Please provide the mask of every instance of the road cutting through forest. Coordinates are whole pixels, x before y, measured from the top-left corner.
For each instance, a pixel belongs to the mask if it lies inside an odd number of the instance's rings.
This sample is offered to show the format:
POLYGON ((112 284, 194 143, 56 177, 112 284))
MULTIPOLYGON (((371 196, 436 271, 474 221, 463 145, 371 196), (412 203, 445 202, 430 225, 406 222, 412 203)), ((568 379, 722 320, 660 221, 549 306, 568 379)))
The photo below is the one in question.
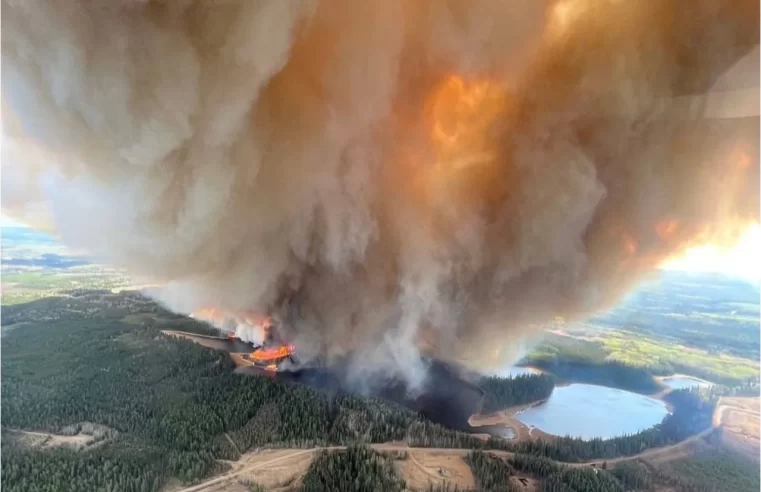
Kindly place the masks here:
MULTIPOLYGON (((713 426, 680 442, 669 446, 648 449, 639 454, 609 459, 599 459, 573 463, 569 462, 555 461, 561 465, 575 467, 593 466, 600 467, 604 462, 609 465, 625 461, 647 458, 656 458, 674 453, 709 435, 713 431, 722 426, 722 419, 726 410, 732 409, 746 411, 748 410, 722 404, 720 399, 714 414, 713 426)), ((175 492, 202 492, 230 480, 234 480, 238 475, 248 472, 254 471, 299 455, 312 454, 324 450, 330 451, 346 449, 346 446, 331 446, 298 450, 264 461, 260 461, 247 465, 236 467, 233 462, 233 470, 199 484, 181 489, 175 492)), ((420 448, 410 447, 396 443, 370 444, 373 449, 383 452, 396 452, 440 454, 465 456, 473 450, 470 449, 456 448, 420 448)), ((498 450, 489 450, 488 452, 498 456, 509 457, 515 453, 498 450)), ((251 458, 255 453, 246 453, 251 458)))

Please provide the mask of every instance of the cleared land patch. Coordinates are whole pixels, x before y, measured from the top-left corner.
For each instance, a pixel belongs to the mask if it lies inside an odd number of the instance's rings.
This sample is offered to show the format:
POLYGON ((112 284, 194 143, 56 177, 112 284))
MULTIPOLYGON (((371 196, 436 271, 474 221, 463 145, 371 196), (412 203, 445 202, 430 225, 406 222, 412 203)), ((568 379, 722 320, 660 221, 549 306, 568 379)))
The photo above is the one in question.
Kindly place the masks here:
POLYGON ((449 484, 452 490, 455 486, 461 489, 473 489, 475 485, 474 478, 469 466, 465 463, 462 456, 432 451, 424 451, 416 450, 407 453, 407 459, 398 461, 397 465, 401 475, 407 481, 407 488, 414 490, 428 490, 429 484, 435 486, 449 484))

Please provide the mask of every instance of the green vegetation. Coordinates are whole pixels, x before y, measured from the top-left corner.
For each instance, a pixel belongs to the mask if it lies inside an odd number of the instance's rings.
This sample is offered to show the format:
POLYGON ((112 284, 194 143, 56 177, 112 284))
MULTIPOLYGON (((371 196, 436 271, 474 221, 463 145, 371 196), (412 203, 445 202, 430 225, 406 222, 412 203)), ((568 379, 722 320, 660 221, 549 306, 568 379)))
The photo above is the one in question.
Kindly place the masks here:
POLYGON ((635 461, 625 461, 617 463, 612 469, 611 472, 627 490, 634 490, 647 491, 652 489, 653 485, 653 479, 648 469, 643 465, 635 461))
MULTIPOLYGON (((616 308, 601 314, 590 321, 591 326, 621 329, 640 337, 644 336, 661 344, 667 339, 669 346, 684 347, 697 350, 705 359, 701 362, 690 360, 688 366, 698 368, 713 356, 723 355, 729 358, 754 361, 757 369, 761 345, 758 334, 759 326, 759 287, 740 280, 708 273, 663 272, 658 282, 644 285, 624 303, 616 308)), ((679 362, 683 357, 662 361, 665 362, 679 362)), ((646 354, 653 348, 647 347, 646 354)))
POLYGON ((464 459, 470 467, 479 491, 490 492, 517 492, 519 489, 512 483, 510 479, 514 472, 511 466, 501 459, 481 451, 473 451, 464 459))
POLYGON ((3 227, 2 232, 2 284, 3 288, 2 305, 5 306, 28 302, 74 289, 112 289, 125 287, 128 283, 123 272, 100 265, 89 264, 86 258, 74 256, 51 236, 25 228, 11 227, 3 227))
POLYGON ((760 485, 757 465, 715 447, 708 447, 697 455, 666 462, 657 468, 639 461, 626 461, 617 463, 608 470, 605 462, 601 468, 583 467, 572 468, 558 464, 544 457, 519 454, 513 455, 508 461, 513 470, 531 475, 542 481, 542 491, 584 492, 588 491, 609 492, 637 491, 642 492, 654 492, 662 490, 671 490, 675 492, 723 492, 727 491, 748 492, 758 490, 760 485))
POLYGON ((755 492, 761 488, 758 465, 728 451, 719 449, 713 449, 694 456, 668 462, 661 466, 659 474, 661 480, 674 487, 681 492, 717 492, 722 491, 745 492, 755 492))
POLYGON ((98 453, 88 452, 84 453, 64 448, 53 449, 43 452, 36 452, 26 449, 20 444, 4 436, 2 440, 2 490, 13 492, 79 492, 87 490, 127 490, 139 492, 157 490, 162 483, 161 458, 156 449, 141 449, 136 443, 124 438, 119 438, 98 448, 98 453))
POLYGON ((604 470, 592 468, 573 468, 559 465, 548 459, 541 457, 516 454, 508 461, 514 469, 532 475, 542 481, 542 491, 549 492, 623 492, 627 490, 617 478, 604 470))
MULTIPOLYGON (((385 455, 355 444, 404 440, 409 446, 470 448, 476 451, 467 457, 480 490, 513 490, 510 477, 523 472, 539 479, 544 491, 591 491, 650 490, 664 484, 676 491, 757 490, 759 486, 755 465, 747 465, 738 457, 718 450, 669 463, 668 467, 655 471, 635 462, 618 463, 610 470, 562 467, 556 461, 598 460, 637 454, 650 447, 669 445, 708 428, 718 395, 758 395, 758 383, 736 386, 754 372, 744 370, 748 362, 735 355, 684 348, 674 342, 656 343, 646 337, 616 330, 584 332, 585 339, 554 335, 532 353, 529 360, 554 375, 483 378, 484 412, 544 399, 552 392, 555 377, 653 392, 652 373, 680 372, 732 383, 736 387, 672 392, 667 398, 675 411, 657 426, 634 435, 605 440, 558 439, 516 443, 495 438, 485 441, 432 423, 395 404, 338 392, 328 393, 266 377, 237 375, 229 355, 161 334, 162 328, 206 334, 216 333, 205 324, 169 312, 135 293, 75 290, 63 296, 46 298, 23 304, 3 306, 2 421, 5 428, 62 434, 87 422, 107 428, 106 437, 86 449, 32 447, 15 433, 4 433, 2 443, 2 488, 11 491, 125 490, 138 492, 159 490, 171 479, 189 484, 225 470, 224 460, 234 460, 252 448, 351 445, 346 451, 321 452, 304 478, 304 490, 401 490, 405 483, 395 472, 392 461, 404 457, 385 455), (484 451, 496 449, 518 452, 507 463, 484 451)), ((11 279, 31 283, 56 277, 17 271, 11 279)), ((456 490, 445 484, 430 490, 456 490)))
POLYGON ((697 349, 689 349, 664 339, 656 341, 642 336, 616 330, 589 330, 577 329, 566 336, 551 333, 522 360, 521 364, 535 366, 551 373, 562 380, 606 385, 643 393, 654 393, 660 389, 653 376, 680 373, 702 378, 717 383, 731 385, 739 384, 750 378, 758 377, 758 362, 722 354, 710 354, 697 349))
POLYGON ((71 290, 82 289, 94 290, 123 288, 127 286, 127 282, 125 278, 115 272, 104 272, 102 267, 88 265, 74 267, 63 270, 54 270, 46 269, 41 271, 37 270, 12 273, 3 273, 2 281, 4 288, 2 299, 2 306, 15 305, 64 293, 71 290))
POLYGON ((566 336, 550 333, 521 363, 547 369, 561 379, 609 385, 641 392, 651 391, 653 386, 646 381, 648 375, 686 374, 721 384, 734 385, 759 376, 759 287, 718 275, 664 272, 659 282, 643 286, 621 305, 588 321, 564 328, 566 336), (605 382, 604 375, 612 371, 622 371, 630 373, 611 380, 605 382), (600 368, 597 375, 591 375, 591 366, 605 366, 600 368))
POLYGON ((720 448, 708 447, 691 456, 668 461, 656 467, 639 462, 629 461, 618 463, 612 468, 611 472, 627 490, 648 492, 667 489, 677 492, 746 492, 757 491, 761 486, 758 471, 758 464, 720 448))
POLYGON ((547 399, 551 394, 554 388, 554 377, 547 375, 522 375, 512 378, 504 378, 495 376, 485 377, 478 382, 485 395, 482 407, 482 413, 489 413, 515 406, 547 399))
POLYGON ((376 399, 362 398, 343 393, 328 393, 266 377, 253 377, 234 373, 234 364, 226 353, 207 349, 186 340, 163 336, 159 328, 203 332, 209 329, 193 320, 172 315, 135 293, 114 294, 99 292, 47 299, 2 309, 2 322, 25 323, 3 334, 2 375, 2 424, 9 428, 59 433, 68 425, 89 422, 110 428, 119 436, 85 451, 34 449, 20 445, 2 449, 2 490, 25 491, 31 476, 39 490, 99 490, 108 486, 91 487, 84 479, 70 480, 71 489, 58 488, 73 473, 88 470, 87 476, 111 486, 113 490, 156 490, 171 476, 188 484, 219 471, 219 459, 237 459, 238 453, 257 447, 303 447, 403 440, 415 446, 458 447, 479 446, 477 438, 436 425, 401 407, 376 399), (224 435, 229 434, 237 450, 224 435))
POLYGON ((364 446, 350 446, 346 450, 334 451, 321 451, 311 464, 303 480, 302 492, 313 492, 352 491, 361 492, 400 492, 405 489, 405 482, 398 474, 391 458, 364 446))
POLYGON ((605 471, 587 468, 566 468, 550 475, 544 479, 543 488, 543 492, 624 492, 625 490, 615 477, 605 471))

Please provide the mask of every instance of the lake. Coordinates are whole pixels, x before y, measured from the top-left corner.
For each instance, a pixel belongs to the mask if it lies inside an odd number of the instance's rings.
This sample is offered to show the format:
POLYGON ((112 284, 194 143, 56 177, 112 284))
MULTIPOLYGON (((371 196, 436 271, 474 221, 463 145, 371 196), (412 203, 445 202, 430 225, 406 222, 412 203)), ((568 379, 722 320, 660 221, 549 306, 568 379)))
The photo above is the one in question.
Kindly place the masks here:
POLYGON ((668 413, 665 403, 659 400, 622 390, 589 384, 572 384, 564 387, 556 387, 550 397, 546 402, 518 413, 515 417, 525 425, 535 427, 547 433, 560 436, 568 435, 585 439, 601 438, 605 439, 635 433, 658 424, 668 413))
POLYGON ((681 376, 675 376, 673 377, 664 378, 661 382, 668 387, 676 390, 694 387, 709 387, 713 385, 708 382, 695 379, 689 377, 681 376))

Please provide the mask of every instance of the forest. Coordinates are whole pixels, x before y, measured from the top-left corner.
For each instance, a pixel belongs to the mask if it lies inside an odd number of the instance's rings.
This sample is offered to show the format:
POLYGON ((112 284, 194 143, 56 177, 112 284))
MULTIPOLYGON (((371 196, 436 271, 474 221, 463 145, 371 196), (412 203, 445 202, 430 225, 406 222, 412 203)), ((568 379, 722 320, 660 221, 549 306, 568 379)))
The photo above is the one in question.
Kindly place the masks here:
POLYGON ((399 475, 396 469, 392 458, 363 446, 351 446, 344 450, 338 451, 322 451, 315 457, 303 479, 301 492, 310 492, 356 491, 371 492, 402 492, 405 488, 405 482, 399 475))
POLYGON ((545 341, 536 346, 519 364, 533 366, 553 375, 560 381, 603 385, 645 394, 650 394, 660 390, 659 384, 654 381, 652 373, 645 368, 632 366, 618 361, 609 360, 608 353, 601 345, 584 340, 549 334, 545 341))
POLYGON ((207 328, 191 319, 168 314, 149 301, 127 295, 116 296, 103 292, 71 298, 49 298, 33 302, 28 311, 21 310, 22 304, 3 312, 3 318, 26 323, 20 328, 4 326, 2 368, 2 422, 4 428, 59 433, 64 427, 87 421, 110 428, 115 437, 83 453, 64 449, 38 449, 14 444, 12 439, 3 439, 2 488, 9 491, 75 491, 105 489, 155 491, 172 476, 189 484, 219 471, 218 459, 235 460, 239 454, 255 447, 303 447, 403 440, 415 446, 460 447, 478 446, 481 441, 472 436, 441 427, 394 403, 337 392, 326 392, 266 377, 252 377, 234 373, 234 365, 227 354, 204 348, 189 341, 163 336, 160 328, 202 332, 207 328), (73 477, 81 470, 87 470, 86 478, 73 477))
POLYGON ((519 472, 533 477, 539 480, 542 492, 623 492, 628 489, 613 475, 604 470, 582 467, 575 468, 559 465, 546 458, 535 456, 516 454, 512 456, 506 461, 501 458, 482 451, 474 451, 467 456, 466 461, 471 468, 479 491, 500 492, 517 492, 525 489, 510 478, 519 472))
POLYGON ((513 468, 503 460, 490 454, 480 451, 475 451, 468 454, 465 459, 472 471, 477 490, 487 492, 519 492, 520 489, 511 481, 511 477, 515 474, 513 468))
MULTIPOLYGON (((477 492, 520 492, 523 488, 515 477, 521 472, 539 479, 543 492, 623 492, 628 489, 612 474, 605 471, 588 468, 574 468, 556 465, 551 461, 540 457, 521 455, 515 455, 508 460, 483 451, 474 451, 465 456, 464 460, 472 470, 477 492)), ((407 457, 394 456, 372 450, 363 446, 351 446, 345 450, 331 451, 322 451, 311 464, 303 480, 302 491, 369 491, 404 491, 405 481, 399 476, 393 460, 407 457)), ((428 487, 429 492, 466 492, 446 484, 428 487)))
MULTIPOLYGON (((541 343, 534 347, 518 364, 540 368, 564 381, 607 385, 645 394, 657 392, 659 387, 652 377, 676 374, 686 374, 720 384, 734 386, 748 379, 759 377, 758 360, 728 356, 715 341, 711 348, 689 349, 690 345, 682 345, 666 335, 671 317, 662 319, 658 329, 664 331, 660 335, 649 337, 623 329, 614 329, 592 324, 577 326, 568 334, 546 333, 541 343)), ((730 337, 728 331, 715 328, 713 338, 730 337)))
POLYGON ((551 394, 555 385, 553 376, 542 374, 538 375, 532 374, 525 374, 510 378, 494 376, 480 378, 479 385, 485 394, 482 406, 481 413, 489 413, 505 409, 514 406, 526 404, 547 399, 551 394))
MULTIPOLYGON (((39 449, 25 444, 8 432, 2 438, 2 489, 13 492, 39 492, 97 490, 146 492, 160 490, 171 478, 190 484, 224 470, 223 460, 236 460, 243 452, 264 447, 306 447, 402 441, 413 447, 456 447, 476 450, 468 459, 481 490, 511 490, 504 473, 514 470, 544 478, 544 490, 618 490, 637 480, 636 470, 616 469, 604 472, 566 470, 545 457, 568 462, 633 455, 649 447, 671 444, 709 427, 717 397, 723 394, 758 394, 758 381, 734 389, 678 390, 667 396, 675 411, 658 426, 634 435, 612 439, 585 441, 569 438, 518 443, 492 438, 487 441, 431 423, 416 413, 385 400, 357 396, 337 391, 322 391, 268 377, 254 377, 237 374, 228 355, 161 334, 161 328, 206 333, 211 331, 206 325, 167 312, 137 295, 102 293, 76 293, 73 297, 49 298, 2 310, 3 320, 24 325, 4 324, 2 361, 2 428, 61 433, 74 424, 90 423, 110 429, 107 438, 83 452, 63 447, 39 449), (497 449, 518 452, 508 463, 477 450, 497 449)), ((347 480, 380 480, 385 489, 396 490, 404 484, 388 467, 389 457, 363 447, 351 447, 346 451, 321 454, 303 482, 306 490, 335 490, 330 484, 348 485, 347 480)), ((493 408, 539 398, 552 390, 552 376, 531 376, 509 380, 487 378, 481 382, 493 408)), ((729 470, 729 464, 713 462, 704 469, 729 470)), ((377 490, 363 486, 349 490, 377 490)))

